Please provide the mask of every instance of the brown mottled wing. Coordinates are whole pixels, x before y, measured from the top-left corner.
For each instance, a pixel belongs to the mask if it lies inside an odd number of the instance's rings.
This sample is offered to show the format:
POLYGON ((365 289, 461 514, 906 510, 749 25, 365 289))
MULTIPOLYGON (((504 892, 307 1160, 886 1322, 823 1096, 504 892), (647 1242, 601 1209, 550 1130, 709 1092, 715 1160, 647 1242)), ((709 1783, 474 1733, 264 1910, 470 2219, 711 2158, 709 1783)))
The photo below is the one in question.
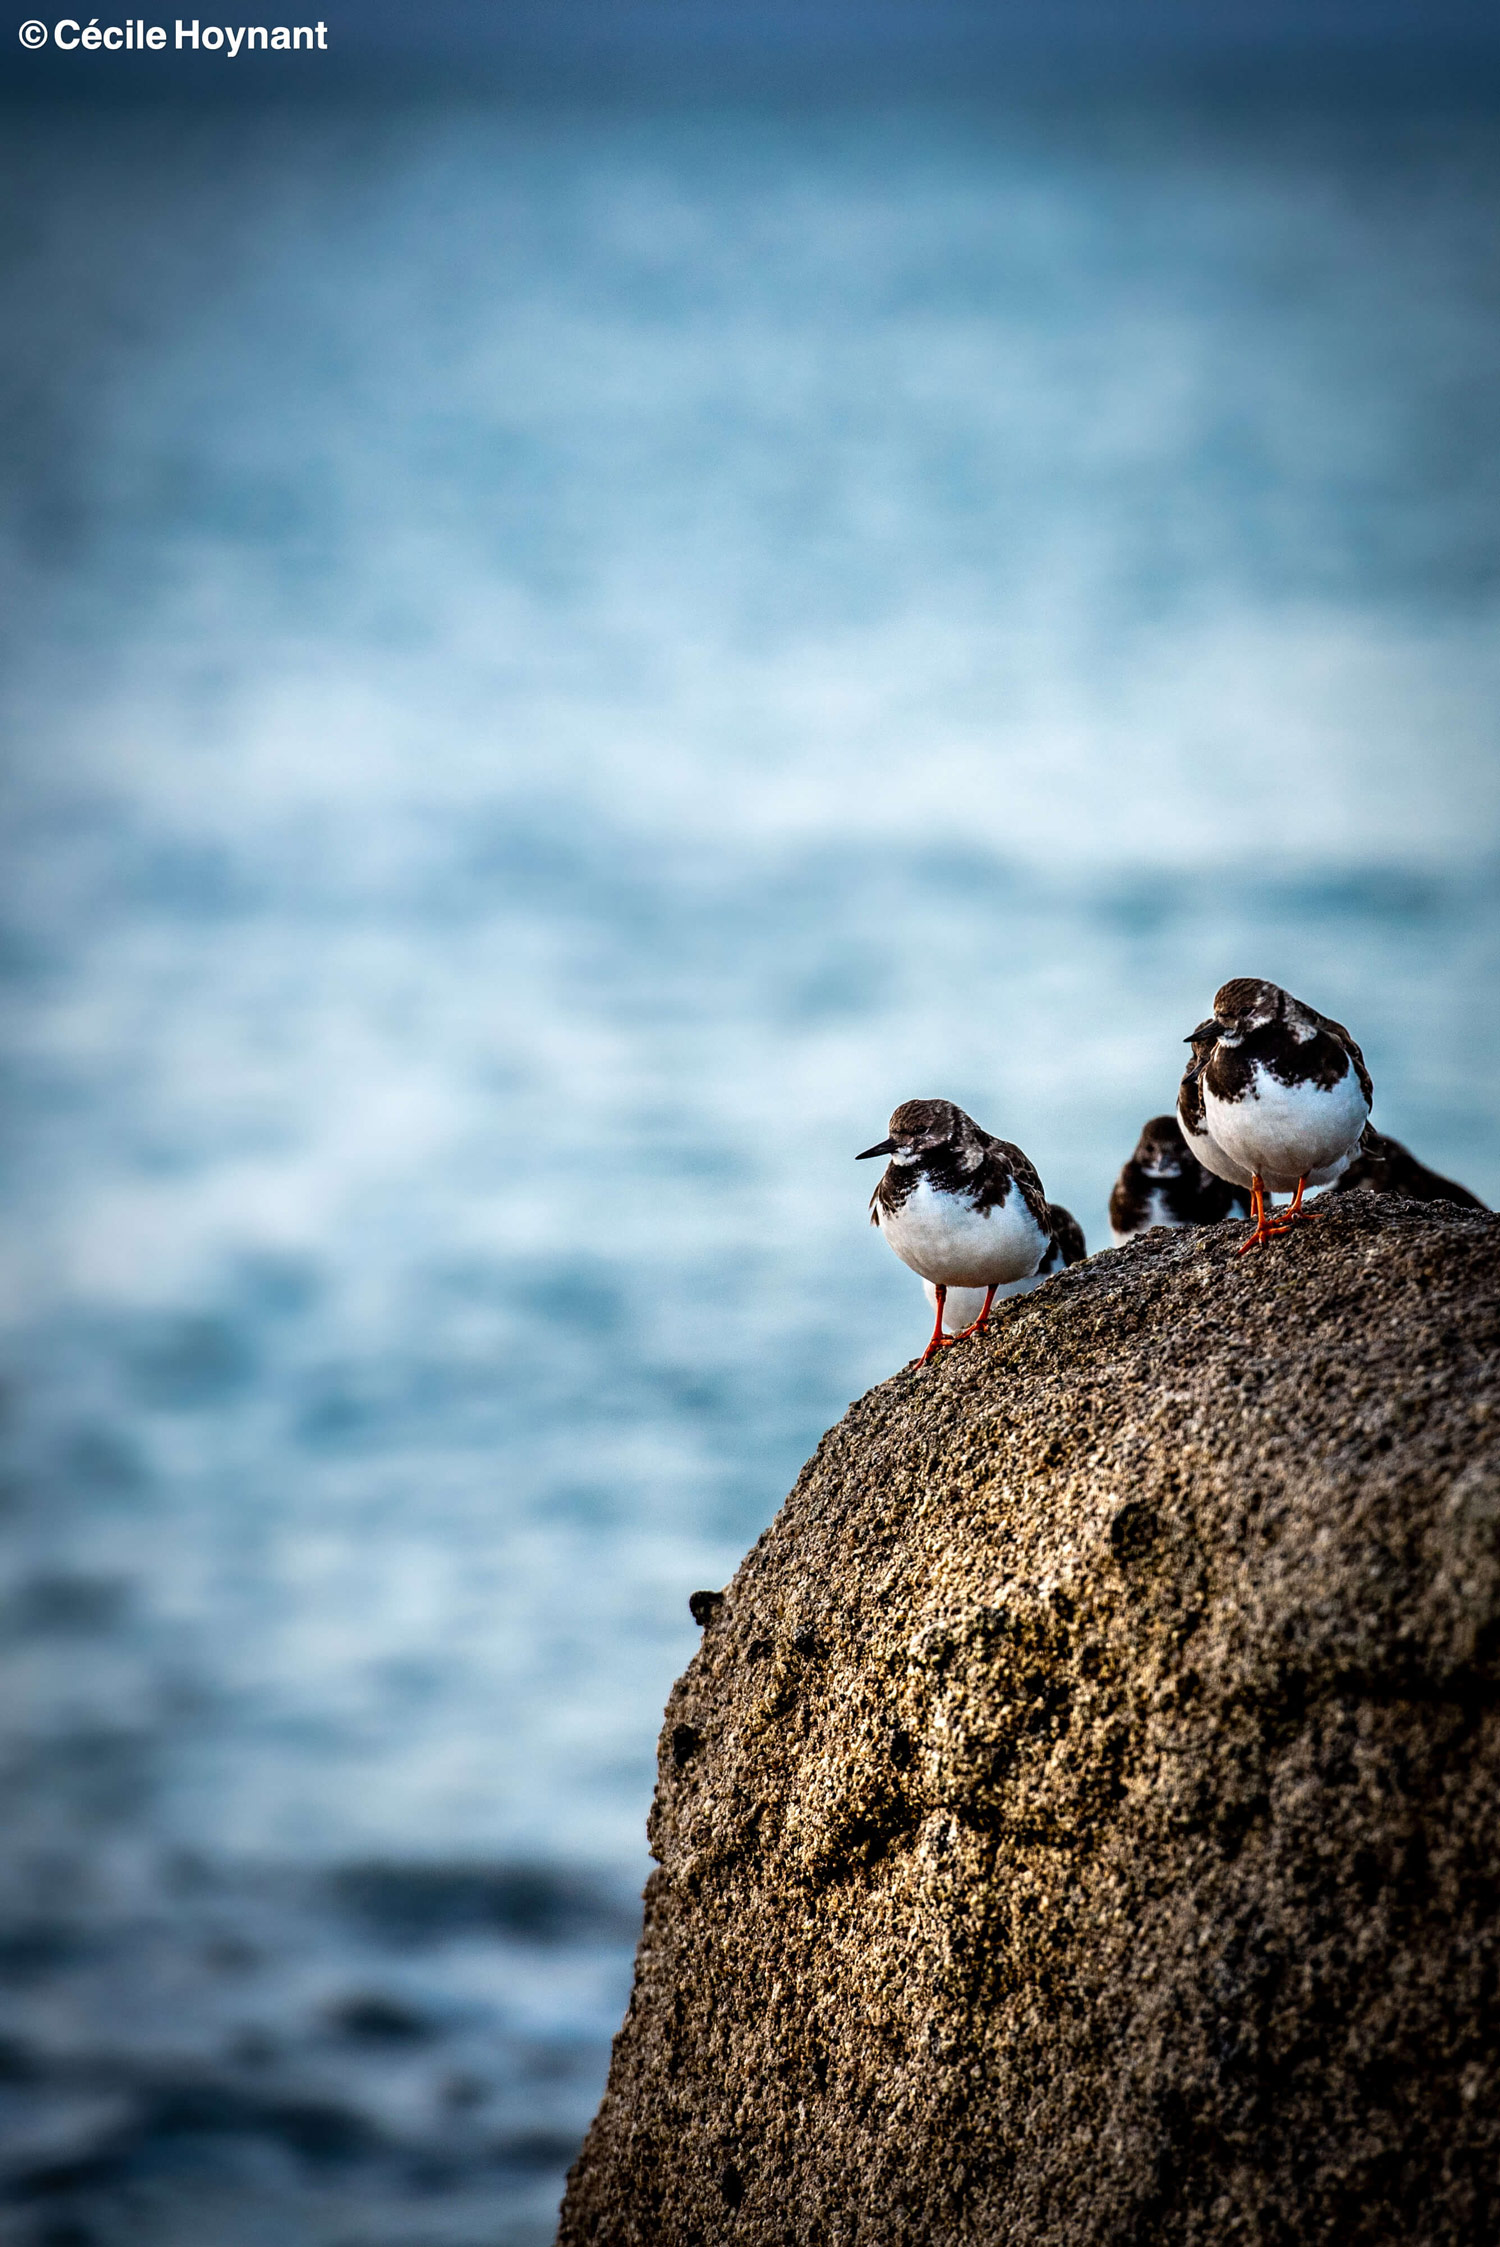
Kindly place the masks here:
POLYGON ((1189 1131, 1201 1137, 1207 1132, 1201 1071, 1194 1062, 1184 1073, 1178 1095, 1178 1114, 1189 1131))
POLYGON ((1334 1184, 1333 1193, 1365 1189, 1422 1201, 1447 1201, 1462 1207, 1485 1208, 1484 1204, 1464 1187, 1425 1168, 1400 1142, 1380 1136, 1367 1125, 1360 1142, 1360 1155, 1334 1184))
POLYGON ((1051 1233, 1051 1219, 1041 1180, 1033 1165, 1016 1144, 993 1138, 988 1141, 987 1169, 991 1158, 998 1156, 1009 1171, 1020 1191, 1030 1213, 1043 1232, 1051 1233))
POLYGON ((916 1184, 917 1174, 914 1168, 890 1163, 881 1174, 870 1200, 870 1224, 879 1226, 879 1209, 892 1214, 899 1209, 916 1184))
POLYGON ((1346 1028, 1332 1019, 1323 1016, 1309 1007, 1308 1012, 1322 1030, 1334 1036, 1344 1046, 1352 1061, 1367 1105, 1373 1105, 1373 1085, 1360 1048, 1346 1028))
POLYGON ((1064 1268, 1084 1260, 1087 1254, 1085 1236, 1076 1218, 1063 1205, 1047 1205, 1052 1234, 1052 1245, 1064 1268))

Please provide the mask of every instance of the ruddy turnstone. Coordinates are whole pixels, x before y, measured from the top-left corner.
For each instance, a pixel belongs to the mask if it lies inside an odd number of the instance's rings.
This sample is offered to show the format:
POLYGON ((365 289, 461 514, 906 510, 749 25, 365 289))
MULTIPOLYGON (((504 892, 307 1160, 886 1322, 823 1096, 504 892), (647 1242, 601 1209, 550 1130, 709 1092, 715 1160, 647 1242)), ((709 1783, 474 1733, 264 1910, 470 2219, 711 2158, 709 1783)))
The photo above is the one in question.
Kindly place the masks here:
POLYGON ((1178 1113, 1188 1144, 1200 1162, 1217 1177, 1250 1191, 1254 1229, 1240 1251, 1260 1245, 1296 1221, 1312 1221, 1301 1205, 1305 1189, 1337 1179, 1358 1153, 1371 1106, 1372 1085, 1359 1048, 1346 1029, 1266 980, 1246 978, 1228 981, 1215 996, 1213 1016, 1188 1035, 1193 1054, 1179 1090, 1178 1113), (1292 1206, 1273 1224, 1268 1213, 1267 1193, 1295 1190, 1292 1206))
MULTIPOLYGON (((1048 1213, 1051 1226, 1051 1240, 1036 1274, 995 1287, 992 1300, 998 1301, 1029 1294, 1047 1278, 1086 1257, 1086 1242, 1081 1226, 1065 1206, 1048 1203, 1048 1213)), ((944 1332, 957 1338, 982 1314, 984 1291, 976 1288, 949 1287, 943 1315, 944 1332)), ((923 1280, 924 1291, 930 1304, 936 1309, 937 1291, 933 1281, 923 1280)))
POLYGON ((1336 1194, 1361 1188, 1421 1201, 1444 1201, 1463 1207, 1483 1209, 1485 1205, 1471 1191, 1425 1168, 1401 1142, 1376 1133, 1367 1125, 1357 1155, 1330 1190, 1336 1194))
POLYGON ((1249 1214, 1250 1194, 1207 1171, 1190 1149, 1175 1115, 1161 1115, 1147 1121, 1132 1157, 1126 1162, 1110 1195, 1109 1214, 1113 1242, 1117 1246, 1154 1227, 1183 1227, 1216 1224, 1233 1212, 1249 1214))
POLYGON ((999 1287, 1035 1276, 1053 1244, 1053 1220, 1037 1172, 1019 1147, 992 1137, 951 1101, 918 1099, 903 1103, 891 1116, 889 1137, 855 1158, 891 1157, 871 1197, 871 1217, 899 1258, 933 1286, 936 1315, 932 1336, 920 1361, 923 1365, 946 1345, 983 1329, 999 1287), (980 1314, 957 1336, 944 1334, 944 1311, 949 1288, 984 1289, 980 1314))

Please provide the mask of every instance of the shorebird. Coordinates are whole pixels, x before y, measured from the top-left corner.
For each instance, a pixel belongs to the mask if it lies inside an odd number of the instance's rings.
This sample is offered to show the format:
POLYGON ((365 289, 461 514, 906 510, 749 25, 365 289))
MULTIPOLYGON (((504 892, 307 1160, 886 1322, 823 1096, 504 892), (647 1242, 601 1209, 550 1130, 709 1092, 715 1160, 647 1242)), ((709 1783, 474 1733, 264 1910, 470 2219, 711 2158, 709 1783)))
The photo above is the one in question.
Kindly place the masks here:
MULTIPOLYGON (((1076 1219, 1063 1205, 1047 1204, 1051 1233, 1050 1243, 1036 1274, 997 1286, 992 1293, 995 1302, 1029 1294, 1047 1278, 1087 1257, 1085 1237, 1076 1219)), ((984 1289, 948 1287, 943 1314, 944 1333, 957 1340, 983 1314, 984 1289)), ((934 1281, 923 1280, 924 1294, 936 1310, 937 1290, 934 1281)))
POLYGON ((984 1328, 998 1288, 1036 1276, 1053 1243, 1053 1220, 1036 1170, 1019 1147, 992 1137, 951 1101, 918 1099, 903 1103, 891 1116, 888 1137, 855 1159, 891 1158, 871 1197, 871 1219, 900 1259, 932 1285, 936 1316, 932 1336, 919 1362, 924 1365, 944 1347, 984 1328), (945 1307, 949 1288, 984 1289, 983 1302, 978 1316, 957 1335, 944 1334, 945 1307))
POLYGON ((1344 1172, 1358 1152, 1371 1107, 1372 1085, 1359 1048, 1346 1029, 1266 980, 1245 978, 1227 982, 1215 996, 1213 1015, 1188 1035, 1193 1054, 1179 1090, 1178 1113, 1188 1144, 1203 1166, 1222 1180, 1250 1191, 1254 1228, 1240 1253, 1311 1217, 1301 1206, 1306 1187, 1327 1184, 1344 1172), (1273 1223, 1268 1211, 1267 1194, 1294 1190, 1293 1204, 1273 1223))
POLYGON ((1146 1122, 1133 1155, 1124 1165, 1109 1198, 1109 1215, 1113 1242, 1117 1246, 1154 1227, 1184 1227, 1216 1224, 1233 1212, 1249 1214, 1250 1193, 1207 1171, 1188 1145, 1175 1115, 1160 1115, 1146 1122))
POLYGON ((1337 1194, 1362 1188, 1419 1201, 1444 1201, 1463 1207, 1483 1209, 1487 1207, 1468 1189, 1425 1168, 1402 1143, 1377 1133, 1367 1126, 1362 1136, 1358 1154, 1330 1190, 1337 1194))

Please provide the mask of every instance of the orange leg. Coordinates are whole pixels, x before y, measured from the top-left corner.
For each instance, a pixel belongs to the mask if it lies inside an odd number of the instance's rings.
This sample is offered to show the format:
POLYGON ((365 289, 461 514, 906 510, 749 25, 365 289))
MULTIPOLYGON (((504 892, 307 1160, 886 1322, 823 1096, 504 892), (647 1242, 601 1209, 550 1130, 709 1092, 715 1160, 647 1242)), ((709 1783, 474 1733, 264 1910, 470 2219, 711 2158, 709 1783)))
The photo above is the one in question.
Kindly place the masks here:
POLYGON ((1277 1236, 1287 1228, 1282 1222, 1272 1223, 1263 1181, 1258 1174, 1253 1174, 1251 1215, 1254 1222, 1254 1230, 1241 1245, 1238 1253, 1242 1254, 1277 1236))
POLYGON ((1305 1174, 1298 1182, 1294 1198, 1288 1209, 1280 1215, 1279 1224, 1283 1229, 1297 1222, 1318 1222, 1322 1213, 1304 1210, 1302 1204, 1307 1180, 1305 1174))
POLYGON ((986 1330, 992 1304, 996 1291, 996 1283, 987 1288, 980 1315, 953 1340, 959 1341, 986 1330))
POLYGON ((925 1365, 944 1348, 952 1345, 958 1338, 943 1333, 943 1322, 947 1291, 946 1285, 936 1285, 936 1317, 933 1333, 925 1351, 916 1363, 920 1366, 925 1365))

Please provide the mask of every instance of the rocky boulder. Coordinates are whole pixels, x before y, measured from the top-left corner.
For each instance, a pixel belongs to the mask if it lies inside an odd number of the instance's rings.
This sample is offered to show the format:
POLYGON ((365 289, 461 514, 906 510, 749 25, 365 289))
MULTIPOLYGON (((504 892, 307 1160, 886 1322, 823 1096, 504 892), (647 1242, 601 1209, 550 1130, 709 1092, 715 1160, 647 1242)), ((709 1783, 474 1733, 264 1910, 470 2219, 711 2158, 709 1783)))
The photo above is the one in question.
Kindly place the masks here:
POLYGON ((567 2246, 1090 2247, 1099 2242, 1476 2243, 1500 2238, 1500 1406, 1500 1218, 1355 1192, 1261 1253, 1236 1256, 1244 1225, 1150 1236, 1070 1270, 999 1312, 990 1335, 872 1390, 830 1434, 717 1606, 666 1714, 637 1981, 600 2112, 570 2182, 560 2237, 567 2246))

